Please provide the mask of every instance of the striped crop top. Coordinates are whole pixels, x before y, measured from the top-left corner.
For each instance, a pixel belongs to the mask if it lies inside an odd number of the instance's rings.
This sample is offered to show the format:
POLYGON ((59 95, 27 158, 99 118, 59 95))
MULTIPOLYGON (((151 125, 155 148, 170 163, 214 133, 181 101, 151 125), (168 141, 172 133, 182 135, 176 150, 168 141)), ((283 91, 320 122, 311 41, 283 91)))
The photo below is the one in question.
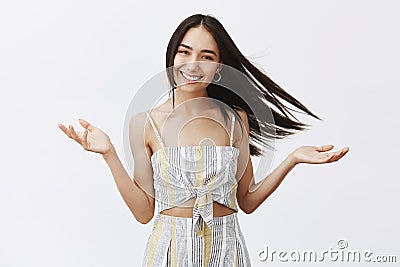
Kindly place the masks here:
POLYGON ((155 195, 155 199, 157 203, 158 212, 180 205, 194 197, 195 201, 193 208, 193 217, 196 233, 201 236, 204 229, 204 222, 211 230, 213 223, 213 202, 215 201, 238 212, 236 200, 237 184, 236 175, 239 150, 232 145, 233 130, 236 116, 232 115, 232 122, 229 146, 165 146, 161 137, 149 113, 146 111, 150 122, 161 147, 151 155, 151 161, 153 172, 155 195))

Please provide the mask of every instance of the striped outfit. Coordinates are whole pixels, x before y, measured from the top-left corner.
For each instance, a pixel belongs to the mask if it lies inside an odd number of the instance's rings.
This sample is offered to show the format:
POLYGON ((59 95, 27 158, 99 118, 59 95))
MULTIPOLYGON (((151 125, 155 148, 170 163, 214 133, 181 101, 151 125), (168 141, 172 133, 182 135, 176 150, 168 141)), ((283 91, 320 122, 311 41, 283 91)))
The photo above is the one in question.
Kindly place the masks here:
POLYGON ((142 266, 230 266, 251 266, 248 251, 238 222, 237 213, 238 209, 236 201, 237 181, 235 176, 237 168, 237 159, 240 151, 232 145, 232 141, 235 118, 233 114, 229 146, 165 146, 161 137, 149 113, 146 112, 161 148, 153 153, 151 160, 154 176, 155 199, 157 203, 158 213, 154 222, 152 232, 147 242, 145 253, 142 266), (178 217, 161 214, 161 211, 181 205, 190 199, 195 199, 192 218, 178 217), (235 210, 232 214, 221 217, 213 217, 213 201, 235 210))

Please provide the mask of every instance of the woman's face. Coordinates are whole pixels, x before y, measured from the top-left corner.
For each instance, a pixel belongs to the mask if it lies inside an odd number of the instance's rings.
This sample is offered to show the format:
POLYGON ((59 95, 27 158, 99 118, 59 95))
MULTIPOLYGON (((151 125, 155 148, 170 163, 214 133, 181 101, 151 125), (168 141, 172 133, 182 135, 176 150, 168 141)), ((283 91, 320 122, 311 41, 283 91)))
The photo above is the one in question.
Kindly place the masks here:
POLYGON ((187 31, 178 47, 178 49, 174 59, 174 65, 173 69, 175 81, 178 87, 187 91, 195 91, 205 89, 213 79, 216 72, 219 72, 222 66, 220 63, 220 53, 216 42, 210 32, 201 26, 192 28, 187 31))

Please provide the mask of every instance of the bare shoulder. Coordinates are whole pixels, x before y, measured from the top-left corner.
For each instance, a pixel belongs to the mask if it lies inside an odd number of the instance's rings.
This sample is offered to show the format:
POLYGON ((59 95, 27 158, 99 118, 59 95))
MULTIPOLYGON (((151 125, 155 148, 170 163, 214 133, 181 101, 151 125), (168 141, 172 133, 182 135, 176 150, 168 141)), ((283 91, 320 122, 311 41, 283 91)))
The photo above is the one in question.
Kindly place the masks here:
POLYGON ((249 123, 247 113, 245 110, 241 109, 237 108, 239 109, 236 109, 237 113, 239 114, 241 123, 245 126, 247 132, 249 132, 249 123))
POLYGON ((131 118, 130 121, 130 125, 136 127, 140 127, 145 130, 150 129, 149 127, 151 126, 148 115, 149 116, 150 114, 151 119, 156 125, 161 121, 164 119, 165 112, 160 111, 160 109, 164 105, 160 105, 160 106, 153 108, 150 110, 146 110, 139 113, 134 114, 131 118))
POLYGON ((145 126, 146 119, 147 115, 145 111, 139 113, 137 113, 133 115, 130 119, 130 127, 138 128, 145 126))
POLYGON ((143 140, 145 146, 148 146, 148 141, 146 137, 148 135, 151 125, 147 122, 148 120, 146 111, 142 111, 144 112, 137 113, 133 115, 130 119, 129 124, 129 135, 131 140, 143 140))
POLYGON ((236 108, 238 109, 235 109, 237 113, 238 113, 242 120, 245 119, 247 119, 247 115, 246 111, 240 108, 236 108))
POLYGON ((154 134, 152 134, 153 130, 154 130, 152 126, 151 121, 154 123, 156 128, 159 129, 159 125, 162 125, 167 113, 162 110, 165 109, 165 103, 160 105, 149 110, 146 110, 135 114, 131 117, 129 126, 130 130, 130 134, 132 138, 135 138, 139 140, 143 140, 145 146, 147 150, 152 151, 154 150, 154 145, 157 141, 154 134))

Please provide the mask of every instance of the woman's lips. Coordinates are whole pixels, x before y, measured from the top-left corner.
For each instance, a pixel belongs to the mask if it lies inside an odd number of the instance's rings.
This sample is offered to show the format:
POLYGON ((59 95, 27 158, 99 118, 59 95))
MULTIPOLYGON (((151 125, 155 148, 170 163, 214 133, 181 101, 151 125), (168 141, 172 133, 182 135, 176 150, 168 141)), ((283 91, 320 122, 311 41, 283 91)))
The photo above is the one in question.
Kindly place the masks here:
POLYGON ((180 71, 181 74, 185 81, 186 80, 189 83, 193 83, 198 82, 204 77, 201 75, 197 75, 197 74, 195 75, 186 73, 182 71, 180 71))

